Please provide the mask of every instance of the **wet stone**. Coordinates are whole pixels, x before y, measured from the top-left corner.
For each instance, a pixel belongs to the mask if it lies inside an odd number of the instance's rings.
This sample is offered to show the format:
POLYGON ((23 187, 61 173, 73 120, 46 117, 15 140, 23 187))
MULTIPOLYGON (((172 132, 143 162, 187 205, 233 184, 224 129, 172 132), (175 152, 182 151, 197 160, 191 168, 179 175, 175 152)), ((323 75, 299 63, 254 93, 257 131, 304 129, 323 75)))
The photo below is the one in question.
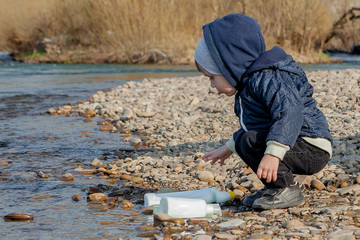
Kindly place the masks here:
POLYGON ((83 199, 84 197, 79 193, 77 194, 72 196, 72 200, 76 202, 77 202, 83 199))
POLYGON ((4 220, 7 221, 31 221, 35 218, 32 215, 24 213, 10 213, 12 214, 7 214, 9 215, 4 216, 4 220))
POLYGON ((67 173, 65 174, 61 177, 58 179, 61 181, 72 181, 76 178, 72 175, 73 174, 67 173))
POLYGON ((37 172, 37 176, 41 178, 48 178, 48 176, 44 173, 42 171, 38 171, 40 172, 37 172))
POLYGON ((103 193, 91 193, 93 194, 89 194, 88 197, 90 201, 106 201, 106 195, 103 193))

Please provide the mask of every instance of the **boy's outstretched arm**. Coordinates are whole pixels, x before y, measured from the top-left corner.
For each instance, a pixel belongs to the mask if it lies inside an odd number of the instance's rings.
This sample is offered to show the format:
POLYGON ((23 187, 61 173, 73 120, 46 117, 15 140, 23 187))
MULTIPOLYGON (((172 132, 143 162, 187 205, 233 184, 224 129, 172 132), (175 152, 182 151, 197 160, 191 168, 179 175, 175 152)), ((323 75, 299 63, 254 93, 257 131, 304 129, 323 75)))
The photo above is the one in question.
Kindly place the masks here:
POLYGON ((222 166, 224 165, 224 161, 231 156, 233 152, 225 145, 213 151, 206 154, 202 157, 205 161, 212 161, 211 163, 212 165, 219 160, 220 160, 220 165, 222 166))

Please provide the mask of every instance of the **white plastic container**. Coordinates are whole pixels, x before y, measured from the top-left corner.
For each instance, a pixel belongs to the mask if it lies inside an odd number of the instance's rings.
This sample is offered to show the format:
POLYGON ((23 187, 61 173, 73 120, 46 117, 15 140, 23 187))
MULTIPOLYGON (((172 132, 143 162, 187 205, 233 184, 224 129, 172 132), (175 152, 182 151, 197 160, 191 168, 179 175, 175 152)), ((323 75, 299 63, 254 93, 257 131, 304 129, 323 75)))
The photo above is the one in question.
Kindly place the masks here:
POLYGON ((158 212, 165 213, 172 217, 181 218, 214 218, 221 217, 222 213, 219 204, 208 204, 202 199, 181 198, 171 197, 163 197, 160 202, 159 209, 158 207, 158 212))
POLYGON ((205 200, 206 203, 221 203, 229 201, 234 199, 235 198, 235 194, 231 191, 227 192, 223 192, 218 190, 219 189, 211 188, 205 188, 205 189, 189 191, 176 192, 166 193, 154 194, 156 193, 146 193, 144 196, 144 205, 145 207, 153 205, 159 205, 160 203, 161 198, 166 197, 189 198, 197 199, 201 199, 205 200))

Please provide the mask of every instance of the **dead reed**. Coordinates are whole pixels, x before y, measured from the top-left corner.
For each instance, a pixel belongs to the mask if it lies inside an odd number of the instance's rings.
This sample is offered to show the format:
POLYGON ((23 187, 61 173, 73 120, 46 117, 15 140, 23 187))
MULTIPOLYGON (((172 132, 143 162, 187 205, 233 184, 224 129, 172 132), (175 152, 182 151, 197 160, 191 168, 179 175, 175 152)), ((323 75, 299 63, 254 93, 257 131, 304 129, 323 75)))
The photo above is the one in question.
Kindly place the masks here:
POLYGON ((244 13, 257 19, 262 27, 268 48, 278 44, 288 50, 303 54, 321 50, 326 36, 334 20, 334 12, 329 8, 328 1, 312 0, 295 1, 291 0, 149 0, 66 0, 59 1, 52 0, 1 0, 0 5, 0 50, 10 51, 17 54, 35 50, 40 51, 44 50, 44 39, 63 50, 81 51, 94 50, 101 52, 111 52, 120 57, 125 62, 147 62, 151 56, 162 56, 170 62, 179 59, 185 61, 192 61, 192 57, 195 47, 202 35, 201 26, 219 17, 232 12, 244 13))

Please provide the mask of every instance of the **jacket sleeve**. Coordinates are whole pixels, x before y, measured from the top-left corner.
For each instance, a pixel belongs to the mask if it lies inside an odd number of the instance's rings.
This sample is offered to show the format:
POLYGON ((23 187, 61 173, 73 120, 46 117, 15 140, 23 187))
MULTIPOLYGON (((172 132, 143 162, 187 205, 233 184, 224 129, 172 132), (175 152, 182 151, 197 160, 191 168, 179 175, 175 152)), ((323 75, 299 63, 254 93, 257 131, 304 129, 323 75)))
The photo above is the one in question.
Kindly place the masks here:
POLYGON ((293 147, 299 135, 303 122, 303 105, 302 100, 290 73, 275 71, 263 71, 259 75, 257 80, 250 83, 250 90, 257 100, 261 102, 271 117, 271 126, 267 138, 265 142, 274 141, 287 146, 293 147))
POLYGON ((228 149, 229 149, 234 153, 238 154, 236 150, 235 143, 236 140, 238 136, 243 134, 245 132, 241 127, 239 130, 234 133, 231 139, 227 141, 225 145, 226 145, 228 149))

